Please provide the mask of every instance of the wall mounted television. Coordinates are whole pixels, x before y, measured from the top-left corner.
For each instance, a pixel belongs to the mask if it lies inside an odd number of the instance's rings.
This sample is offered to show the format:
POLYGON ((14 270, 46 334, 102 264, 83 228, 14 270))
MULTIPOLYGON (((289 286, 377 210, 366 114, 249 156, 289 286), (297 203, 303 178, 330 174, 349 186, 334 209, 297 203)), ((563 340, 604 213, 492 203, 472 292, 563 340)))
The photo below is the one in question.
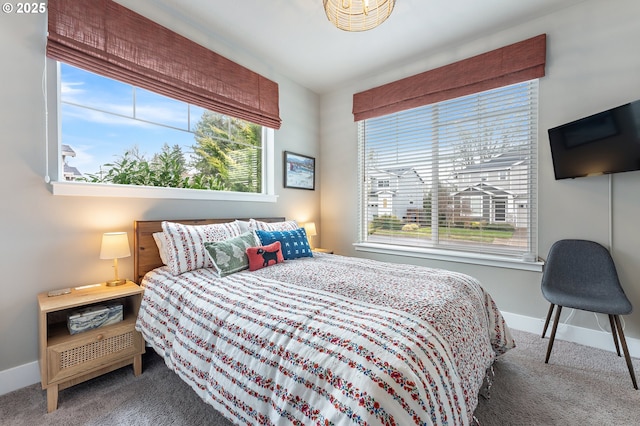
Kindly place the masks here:
POLYGON ((556 180, 563 179, 640 170, 640 99, 557 127, 548 130, 555 176, 556 180))

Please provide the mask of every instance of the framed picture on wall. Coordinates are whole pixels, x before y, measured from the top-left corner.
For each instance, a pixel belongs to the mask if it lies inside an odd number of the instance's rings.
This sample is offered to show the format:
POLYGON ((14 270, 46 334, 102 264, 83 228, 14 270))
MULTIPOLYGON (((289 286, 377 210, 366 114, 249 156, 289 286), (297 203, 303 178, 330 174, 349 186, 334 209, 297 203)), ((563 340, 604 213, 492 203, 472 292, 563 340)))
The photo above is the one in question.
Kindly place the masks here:
POLYGON ((299 154, 293 153, 288 151, 284 151, 284 188, 294 188, 311 190, 315 190, 315 158, 299 154))

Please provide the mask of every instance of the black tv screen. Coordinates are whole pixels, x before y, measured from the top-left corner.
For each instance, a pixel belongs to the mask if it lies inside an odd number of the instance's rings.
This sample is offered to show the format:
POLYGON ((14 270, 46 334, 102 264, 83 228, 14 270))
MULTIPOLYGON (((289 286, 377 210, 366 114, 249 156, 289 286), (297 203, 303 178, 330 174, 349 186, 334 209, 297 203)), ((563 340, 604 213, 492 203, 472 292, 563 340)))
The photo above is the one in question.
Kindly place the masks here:
POLYGON ((555 179, 562 179, 640 170, 640 100, 638 100, 548 130, 554 169, 555 179))

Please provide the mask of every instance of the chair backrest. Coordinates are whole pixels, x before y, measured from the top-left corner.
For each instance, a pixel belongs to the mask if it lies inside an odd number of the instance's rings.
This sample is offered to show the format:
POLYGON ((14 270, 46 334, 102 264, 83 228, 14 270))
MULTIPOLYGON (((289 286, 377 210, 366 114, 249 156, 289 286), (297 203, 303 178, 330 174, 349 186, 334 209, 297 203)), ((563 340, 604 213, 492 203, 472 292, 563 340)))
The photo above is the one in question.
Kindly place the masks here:
MULTIPOLYGON (((620 284, 618 276, 614 262, 608 250, 600 244, 592 241, 573 239, 558 240, 552 245, 546 261, 541 284, 543 293, 547 299, 554 303, 548 295, 568 294, 582 297, 587 304, 589 300, 596 301, 598 297, 617 303, 616 313, 622 314, 630 312, 632 308, 620 284)), ((573 306, 583 309, 581 306, 573 306)))

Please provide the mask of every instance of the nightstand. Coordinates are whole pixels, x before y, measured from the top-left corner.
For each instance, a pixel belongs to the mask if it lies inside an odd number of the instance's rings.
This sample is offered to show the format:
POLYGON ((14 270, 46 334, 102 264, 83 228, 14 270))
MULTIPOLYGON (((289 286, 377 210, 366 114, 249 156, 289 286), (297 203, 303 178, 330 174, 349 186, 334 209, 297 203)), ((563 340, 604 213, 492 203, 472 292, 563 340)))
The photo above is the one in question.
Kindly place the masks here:
POLYGON ((47 411, 51 412, 57 409, 58 394, 61 390, 122 367, 133 364, 134 375, 140 375, 142 371, 142 355, 145 351, 144 341, 141 334, 134 329, 144 289, 129 281, 122 285, 111 288, 103 284, 76 289, 71 289, 71 293, 50 297, 46 292, 38 294, 39 314, 39 357, 42 388, 47 390, 47 411), (68 315, 82 309, 112 304, 122 304, 123 320, 116 323, 73 334, 67 328, 68 315))
POLYGON ((313 248, 312 251, 315 252, 322 253, 333 254, 333 250, 326 249, 322 248, 313 248))

